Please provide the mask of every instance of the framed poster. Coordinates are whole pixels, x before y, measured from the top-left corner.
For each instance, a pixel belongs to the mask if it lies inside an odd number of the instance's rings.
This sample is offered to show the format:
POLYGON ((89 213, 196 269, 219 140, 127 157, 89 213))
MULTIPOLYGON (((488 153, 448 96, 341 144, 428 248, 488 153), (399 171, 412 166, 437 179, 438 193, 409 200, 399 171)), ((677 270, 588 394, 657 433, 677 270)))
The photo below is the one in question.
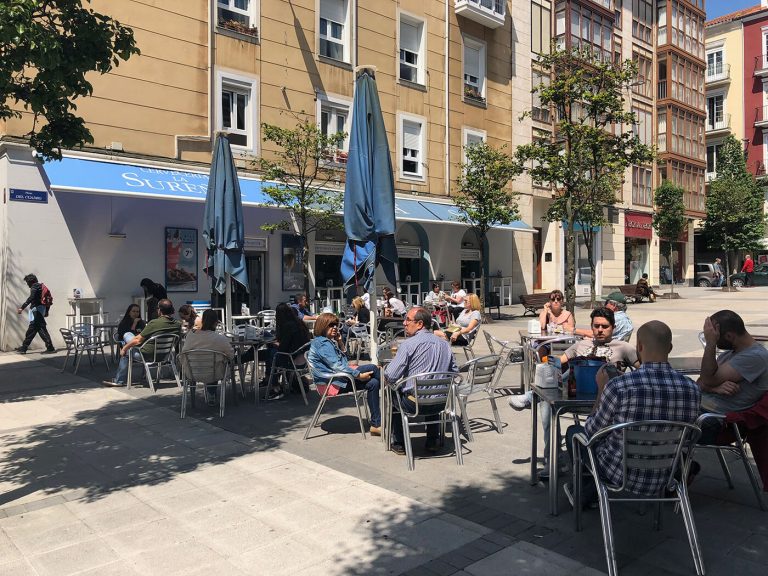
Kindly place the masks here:
POLYGON ((288 234, 282 234, 282 287, 283 291, 298 291, 303 290, 304 286, 303 265, 302 266, 303 254, 303 244, 301 236, 288 234))
POLYGON ((167 227, 165 237, 165 283, 168 292, 198 292, 198 253, 197 230, 189 228, 175 228, 167 227))

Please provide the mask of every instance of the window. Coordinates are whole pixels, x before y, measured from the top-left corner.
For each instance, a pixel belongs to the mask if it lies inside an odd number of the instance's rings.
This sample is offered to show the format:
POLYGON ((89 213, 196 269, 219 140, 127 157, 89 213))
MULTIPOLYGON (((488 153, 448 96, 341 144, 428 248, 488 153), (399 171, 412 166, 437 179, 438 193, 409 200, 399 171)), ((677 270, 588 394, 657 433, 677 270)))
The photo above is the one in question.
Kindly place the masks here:
POLYGON ((720 159, 722 148, 722 144, 707 145, 706 159, 707 165, 706 174, 707 172, 706 179, 709 180, 716 178, 717 169, 717 165, 720 159))
POLYGON ((346 166, 349 140, 349 132, 351 124, 351 102, 347 100, 322 94, 318 94, 318 115, 320 130, 323 135, 328 136, 332 136, 341 132, 347 134, 336 150, 329 152, 326 161, 330 164, 335 164, 341 166, 346 166))
POLYGON ((464 98, 468 100, 472 100, 480 102, 485 102, 485 90, 486 86, 485 71, 485 44, 479 41, 464 36, 464 41, 464 98))
POLYGON ((653 115, 651 111, 640 107, 633 107, 632 110, 635 116, 636 122, 633 126, 633 134, 638 137, 641 143, 648 146, 653 146, 652 133, 652 127, 653 129, 652 119, 653 115))
POLYGON ((531 7, 531 49, 534 54, 548 54, 550 50, 551 38, 551 2, 548 0, 532 0, 531 7))
POLYGON ((254 2, 250 0, 218 0, 217 5, 217 9, 218 23, 235 22, 248 28, 255 27, 255 18, 252 12, 254 2))
POLYGON ((472 128, 464 127, 463 130, 463 162, 467 163, 466 154, 466 149, 470 146, 482 143, 486 141, 487 137, 486 131, 472 128))
POLYGON ((531 116, 534 121, 549 123, 551 119, 549 107, 542 105, 539 90, 542 85, 547 86, 550 84, 550 75, 534 69, 532 72, 532 99, 531 116))
POLYGON ((255 151, 257 142, 256 131, 258 124, 256 120, 256 96, 257 92, 256 81, 252 79, 228 74, 219 74, 218 78, 219 94, 219 117, 217 121, 218 129, 228 132, 230 143, 235 146, 255 151))
POLYGON ((707 80, 716 80, 724 77, 724 65, 723 50, 719 49, 707 52, 707 67, 706 74, 707 80))
POLYGON ((638 69, 638 74, 636 82, 632 84, 632 93, 650 98, 653 96, 652 89, 652 56, 637 52, 633 52, 633 60, 638 69))
POLYGON ((677 0, 671 0, 671 14, 667 14, 665 9, 659 8, 658 25, 658 46, 670 42, 681 49, 694 55, 704 60, 704 19, 677 0), (669 16, 669 23, 666 22, 669 16))
POLYGON ((347 39, 348 35, 348 0, 320 0, 319 36, 320 40, 319 47, 321 56, 344 62, 348 61, 347 39))
POLYGON ((652 202, 652 169, 639 166, 632 166, 632 201, 634 205, 651 206, 652 202))
POLYGON ((653 11, 653 6, 651 0, 632 0, 632 10, 633 14, 632 33, 634 37, 647 43, 652 43, 653 11))
POLYGON ((400 44, 399 53, 399 78, 412 83, 425 84, 424 73, 425 64, 424 51, 424 22, 402 14, 400 15, 399 40, 400 44))
POLYGON ((400 145, 400 177, 408 179, 423 179, 423 166, 425 155, 425 144, 424 133, 425 119, 412 115, 400 114, 400 133, 399 137, 400 145))
POLYGON ((717 130, 725 127, 724 108, 724 94, 720 94, 707 97, 707 111, 706 130, 717 130))
MULTIPOLYGON (((612 43, 613 37, 613 19, 604 18, 599 14, 576 4, 571 4, 570 41, 572 48, 591 49, 596 59, 606 62, 611 62, 614 56, 612 43)), ((558 47, 565 46, 565 41, 557 40, 558 47)), ((559 22, 555 33, 560 34, 559 22)), ((565 23, 563 23, 563 34, 565 34, 565 23)))

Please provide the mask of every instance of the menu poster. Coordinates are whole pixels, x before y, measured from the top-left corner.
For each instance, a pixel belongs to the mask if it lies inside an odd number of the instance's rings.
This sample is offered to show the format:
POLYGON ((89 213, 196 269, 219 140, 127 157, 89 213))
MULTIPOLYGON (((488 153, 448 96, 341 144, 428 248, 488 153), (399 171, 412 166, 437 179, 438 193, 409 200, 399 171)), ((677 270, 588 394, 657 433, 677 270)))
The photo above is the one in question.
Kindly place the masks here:
POLYGON ((304 279, 302 262, 303 256, 303 248, 302 237, 297 235, 282 234, 282 287, 283 291, 301 291, 304 287, 304 279))
POLYGON ((198 257, 197 230, 189 228, 169 228, 164 229, 166 233, 165 240, 166 268, 165 281, 168 292, 198 292, 198 276, 197 271, 198 257))

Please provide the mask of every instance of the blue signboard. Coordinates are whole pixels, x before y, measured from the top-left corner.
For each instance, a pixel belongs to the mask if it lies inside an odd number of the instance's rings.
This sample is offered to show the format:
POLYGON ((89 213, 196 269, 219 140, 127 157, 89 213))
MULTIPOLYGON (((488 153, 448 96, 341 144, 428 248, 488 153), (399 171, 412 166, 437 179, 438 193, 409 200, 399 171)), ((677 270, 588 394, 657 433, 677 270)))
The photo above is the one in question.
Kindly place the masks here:
POLYGON ((48 203, 48 195, 47 191, 27 190, 10 188, 9 191, 10 192, 9 199, 12 201, 16 201, 36 203, 48 203))

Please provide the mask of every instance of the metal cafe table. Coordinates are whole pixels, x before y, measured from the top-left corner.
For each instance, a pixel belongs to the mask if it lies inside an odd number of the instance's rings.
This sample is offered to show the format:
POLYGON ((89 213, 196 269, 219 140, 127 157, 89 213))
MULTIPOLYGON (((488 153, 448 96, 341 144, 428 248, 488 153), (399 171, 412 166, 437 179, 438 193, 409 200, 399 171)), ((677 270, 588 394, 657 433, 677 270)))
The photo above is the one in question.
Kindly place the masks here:
POLYGON ((581 338, 572 334, 560 333, 549 334, 545 332, 537 333, 531 333, 526 330, 519 330, 520 343, 523 348, 523 365, 521 371, 521 389, 528 390, 534 379, 535 367, 537 363, 536 348, 540 345, 549 342, 559 342, 572 343, 581 338))

